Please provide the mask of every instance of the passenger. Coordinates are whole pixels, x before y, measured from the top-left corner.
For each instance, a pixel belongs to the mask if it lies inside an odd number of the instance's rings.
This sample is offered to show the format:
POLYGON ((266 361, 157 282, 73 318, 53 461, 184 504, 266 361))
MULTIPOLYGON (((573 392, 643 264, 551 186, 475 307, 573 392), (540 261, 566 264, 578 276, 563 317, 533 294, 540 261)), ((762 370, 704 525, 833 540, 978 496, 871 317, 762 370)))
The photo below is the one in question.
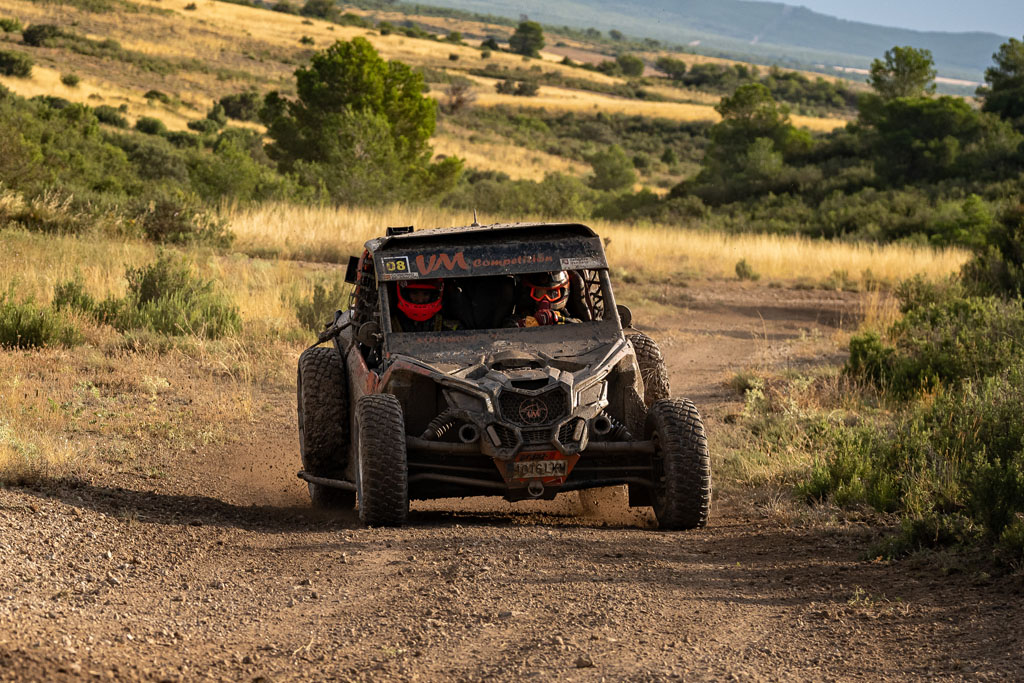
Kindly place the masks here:
POLYGON ((458 322, 445 319, 442 314, 442 302, 444 290, 444 281, 439 279, 429 280, 406 280, 397 282, 397 311, 391 318, 393 332, 408 332, 449 331, 458 329, 458 322))
POLYGON ((543 326, 582 322, 564 313, 569 297, 570 287, 570 279, 567 271, 555 271, 553 272, 528 274, 521 279, 521 286, 524 290, 517 311, 517 317, 513 322, 514 326, 523 327, 543 326))

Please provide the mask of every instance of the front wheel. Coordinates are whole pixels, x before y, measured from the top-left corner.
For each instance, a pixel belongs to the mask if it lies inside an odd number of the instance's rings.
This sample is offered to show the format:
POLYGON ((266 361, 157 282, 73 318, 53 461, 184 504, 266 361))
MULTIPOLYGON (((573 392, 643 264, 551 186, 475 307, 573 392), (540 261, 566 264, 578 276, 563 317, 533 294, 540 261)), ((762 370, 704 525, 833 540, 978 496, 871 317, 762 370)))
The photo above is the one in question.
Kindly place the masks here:
POLYGON ((390 394, 372 394, 360 397, 357 402, 356 412, 357 436, 357 482, 359 517, 364 524, 371 526, 401 526, 406 522, 409 508, 408 483, 408 470, 404 420, 401 405, 396 397, 390 394))
POLYGON ((686 399, 666 399, 655 402, 648 412, 645 430, 646 437, 656 442, 656 453, 653 460, 655 480, 652 498, 654 512, 660 528, 668 530, 704 528, 708 521, 711 497, 711 476, 709 452, 702 418, 694 404, 686 399))

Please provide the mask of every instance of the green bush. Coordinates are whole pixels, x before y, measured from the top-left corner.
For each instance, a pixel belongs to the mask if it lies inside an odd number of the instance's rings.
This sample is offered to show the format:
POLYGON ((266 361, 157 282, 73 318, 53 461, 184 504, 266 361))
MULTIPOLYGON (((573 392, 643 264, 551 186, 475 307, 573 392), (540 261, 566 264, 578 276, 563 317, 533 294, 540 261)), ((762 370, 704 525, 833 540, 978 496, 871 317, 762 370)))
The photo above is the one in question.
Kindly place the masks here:
POLYGON ((962 296, 955 287, 940 294, 918 283, 916 296, 920 299, 908 306, 903 318, 894 324, 887 334, 892 343, 886 345, 876 333, 869 332, 854 336, 851 340, 847 374, 870 381, 898 396, 907 397, 923 390, 932 390, 945 386, 954 387, 966 381, 975 381, 998 374, 1024 357, 1021 341, 1024 337, 1024 309, 1017 301, 1007 302, 992 298, 962 296))
POLYGON ((588 156, 587 161, 592 165, 593 175, 589 182, 590 186, 598 190, 620 190, 628 188, 636 182, 636 175, 633 164, 621 146, 613 144, 588 156))
POLYGON ((37 348, 57 345, 68 347, 80 344, 83 340, 81 333, 63 314, 46 307, 37 306, 31 299, 20 301, 15 300, 15 289, 13 283, 6 293, 0 293, 0 348, 37 348))
POLYGON ((143 234, 146 238, 156 242, 185 244, 189 243, 204 244, 225 248, 233 242, 234 236, 227 228, 224 222, 210 213, 198 202, 182 194, 170 194, 160 193, 149 199, 138 200, 134 206, 134 214, 143 234))
POLYGON ((22 23, 16 18, 0 18, 0 31, 7 33, 16 33, 22 30, 22 23))
POLYGON ((496 90, 499 94, 505 94, 514 95, 516 90, 516 82, 512 79, 508 78, 495 84, 496 90))
POLYGON ((136 120, 135 129, 149 135, 161 135, 167 132, 166 126, 162 120, 152 117, 143 116, 136 120))
POLYGON ((507 175, 490 172, 472 172, 466 182, 457 188, 445 198, 443 205, 468 209, 475 209, 495 215, 510 217, 522 217, 537 215, 548 217, 581 218, 592 215, 599 194, 576 177, 553 173, 547 174, 543 181, 520 180, 512 181, 507 175))
POLYGON ((93 111, 97 119, 101 122, 118 128, 125 129, 129 128, 129 122, 122 114, 119 109, 109 105, 101 105, 94 108, 93 111))
POLYGON ((225 109, 222 104, 218 102, 213 104, 210 110, 207 112, 206 119, 211 121, 217 124, 218 128, 225 126, 227 123, 227 117, 225 109))
POLYGON ((1019 388, 1024 380, 1024 359, 1020 358, 997 375, 961 384, 958 388, 937 390, 932 401, 915 405, 890 428, 870 426, 835 430, 821 452, 825 453, 798 492, 811 500, 829 497, 842 505, 867 504, 881 510, 899 512, 908 520, 903 534, 914 546, 921 546, 923 537, 945 538, 947 542, 966 542, 971 534, 955 517, 960 515, 984 532, 995 543, 1024 510, 1024 402, 1020 401, 1019 388))
POLYGON ((512 94, 518 96, 531 97, 536 96, 539 90, 539 82, 532 80, 525 80, 520 82, 512 94))
POLYGON ((76 270, 74 279, 57 283, 54 288, 54 292, 51 304, 52 308, 58 311, 70 310, 93 314, 97 308, 97 303, 91 295, 85 290, 83 279, 80 272, 76 270))
POLYGON ((348 288, 343 282, 336 280, 328 283, 315 282, 309 297, 299 297, 292 302, 297 318, 304 328, 314 332, 318 332, 324 329, 325 325, 333 320, 333 315, 336 310, 344 308, 348 293, 348 288))
POLYGON ((69 309, 92 315, 99 322, 110 325, 121 331, 144 329, 167 335, 180 335, 191 334, 213 339, 235 333, 241 329, 241 319, 237 308, 215 285, 214 281, 205 281, 195 276, 190 262, 163 251, 153 263, 137 268, 127 268, 125 276, 128 282, 128 293, 121 299, 111 298, 98 302, 85 292, 79 277, 57 285, 52 305, 55 312, 69 309))
POLYGON ((988 243, 963 269, 962 276, 966 285, 972 293, 1010 297, 1024 297, 1024 205, 1018 205, 1005 211, 987 236, 988 243))
POLYGON ((77 87, 80 82, 80 77, 76 74, 72 73, 68 73, 61 76, 61 82, 65 85, 69 87, 77 87))
POLYGON ((28 78, 31 76, 32 68, 34 63, 32 59, 28 56, 19 52, 0 50, 0 74, 13 77, 28 78))
POLYGON ((645 67, 643 60, 635 55, 627 54, 622 54, 617 57, 616 62, 622 74, 628 77, 638 77, 642 75, 645 67))
POLYGON ((222 127, 214 121, 206 118, 189 121, 186 125, 189 129, 194 130, 202 134, 214 134, 222 127))
POLYGON ((745 259, 742 259, 736 263, 735 270, 737 277, 741 280, 746 280, 755 281, 760 279, 760 275, 749 264, 745 259))
POLYGON ((254 121, 258 119, 258 115, 262 99, 258 93, 250 91, 241 93, 228 95, 221 98, 219 103, 228 117, 238 120, 247 121, 254 121))
POLYGON ((168 131, 163 137, 174 147, 178 149, 183 149, 198 150, 202 148, 202 140, 198 135, 184 131, 168 131))
POLYGON ((67 36, 65 31, 56 25, 50 24, 33 24, 22 32, 22 39, 25 44, 35 47, 42 47, 50 45, 55 39, 67 36))
POLYGON ((144 98, 148 100, 155 100, 167 105, 171 104, 172 101, 170 96, 163 92, 155 89, 151 89, 144 94, 144 98))

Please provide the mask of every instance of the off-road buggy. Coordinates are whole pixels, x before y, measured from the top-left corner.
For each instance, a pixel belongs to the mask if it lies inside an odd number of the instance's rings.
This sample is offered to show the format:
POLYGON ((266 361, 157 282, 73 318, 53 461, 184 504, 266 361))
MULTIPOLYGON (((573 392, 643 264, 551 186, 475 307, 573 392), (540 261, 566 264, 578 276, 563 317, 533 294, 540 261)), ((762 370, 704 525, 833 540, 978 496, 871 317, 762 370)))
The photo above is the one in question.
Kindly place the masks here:
POLYGON ((669 398, 669 382, 662 355, 652 339, 632 328, 629 310, 615 305, 602 240, 588 227, 577 224, 475 225, 414 232, 411 228, 388 228, 387 236, 367 241, 362 258, 351 258, 346 278, 355 288, 346 311, 338 311, 318 342, 333 341, 333 348, 313 346, 299 358, 297 390, 299 436, 304 478, 314 506, 352 509, 358 503, 359 518, 368 525, 402 525, 407 519, 410 500, 501 494, 508 500, 548 499, 569 491, 627 484, 630 506, 652 506, 661 529, 702 528, 708 520, 711 486, 709 455, 702 419, 692 401, 669 398), (516 311, 518 282, 527 274, 562 270, 572 275, 567 312, 581 322, 535 327, 502 327, 516 311), (444 279, 443 315, 460 323, 455 331, 399 332, 392 328, 397 282, 426 277, 444 279))

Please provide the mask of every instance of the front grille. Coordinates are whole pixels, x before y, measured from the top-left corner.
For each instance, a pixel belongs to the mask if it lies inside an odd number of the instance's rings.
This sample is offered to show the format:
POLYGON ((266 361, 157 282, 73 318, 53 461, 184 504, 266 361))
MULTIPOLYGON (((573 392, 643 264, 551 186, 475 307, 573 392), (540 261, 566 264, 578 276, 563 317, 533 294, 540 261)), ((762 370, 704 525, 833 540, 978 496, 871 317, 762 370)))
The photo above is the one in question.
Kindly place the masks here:
POLYGON ((502 391, 499 400, 499 404, 502 416, 507 421, 521 426, 532 427, 551 424, 565 417, 569 412, 570 408, 569 397, 566 391, 560 388, 555 388, 537 395, 529 395, 509 390, 502 391))
POLYGON ((566 423, 559 429, 558 440, 561 444, 569 444, 574 442, 574 431, 580 419, 575 419, 566 423))
POLYGON ((495 423, 493 426, 499 438, 501 448, 511 448, 515 447, 517 443, 517 439, 515 431, 508 427, 500 424, 495 423))
POLYGON ((551 441, 551 429, 538 429, 534 430, 522 430, 523 443, 528 445, 545 444, 549 444, 551 441))

